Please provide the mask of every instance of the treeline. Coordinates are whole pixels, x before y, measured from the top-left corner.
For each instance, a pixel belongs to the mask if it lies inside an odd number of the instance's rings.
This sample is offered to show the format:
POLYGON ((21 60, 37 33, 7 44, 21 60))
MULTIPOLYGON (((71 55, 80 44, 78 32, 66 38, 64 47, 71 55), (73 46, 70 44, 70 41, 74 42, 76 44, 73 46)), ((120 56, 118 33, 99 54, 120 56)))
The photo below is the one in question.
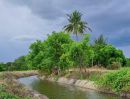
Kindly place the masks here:
POLYGON ((13 71, 16 70, 14 71, 23 70, 28 70, 32 68, 29 68, 26 64, 26 56, 22 56, 20 57, 13 62, 1 63, 0 64, 0 71, 13 71))
POLYGON ((107 42, 103 36, 104 35, 102 35, 96 39, 95 39, 93 44, 90 43, 89 37, 91 37, 88 34, 83 36, 83 38, 80 42, 79 40, 78 42, 72 39, 69 34, 62 32, 58 32, 60 33, 53 32, 52 34, 48 36, 48 38, 44 41, 37 40, 37 41, 32 44, 31 43, 29 54, 25 56, 22 56, 15 60, 14 62, 0 63, 0 71, 4 71, 23 70, 37 69, 42 70, 51 73, 54 68, 56 68, 60 70, 65 70, 71 68, 78 68, 83 69, 88 67, 97 66, 104 67, 110 69, 115 69, 119 68, 123 66, 130 66, 130 59, 125 57, 122 51, 116 48, 110 44, 107 44, 107 42))
POLYGON ((102 35, 93 42, 95 43, 91 44, 89 41, 89 35, 84 35, 82 40, 78 42, 71 39, 70 35, 66 33, 62 32, 56 33, 57 32, 53 32, 52 34, 48 36, 48 37, 45 41, 41 41, 39 40, 33 43, 30 47, 30 51, 28 55, 26 57, 27 64, 29 67, 33 67, 35 69, 39 69, 51 73, 54 68, 58 68, 59 70, 63 70, 71 68, 78 68, 83 69, 87 67, 91 67, 96 65, 98 66, 102 66, 106 68, 113 69, 119 68, 126 65, 126 59, 122 51, 107 43, 105 39, 102 35))

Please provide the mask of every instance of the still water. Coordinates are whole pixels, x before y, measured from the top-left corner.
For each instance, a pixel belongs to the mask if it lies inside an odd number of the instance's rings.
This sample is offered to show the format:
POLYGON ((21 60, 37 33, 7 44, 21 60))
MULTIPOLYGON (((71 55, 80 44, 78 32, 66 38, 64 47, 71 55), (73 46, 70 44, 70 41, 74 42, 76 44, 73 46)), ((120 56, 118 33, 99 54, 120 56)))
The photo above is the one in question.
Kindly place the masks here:
POLYGON ((50 99, 121 99, 121 98, 110 94, 106 94, 91 90, 87 89, 85 89, 73 86, 60 84, 55 82, 50 82, 45 80, 41 80, 36 77, 38 76, 33 76, 29 77, 21 78, 19 80, 20 82, 28 87, 33 89, 34 90, 35 90, 40 93, 45 95, 50 99))

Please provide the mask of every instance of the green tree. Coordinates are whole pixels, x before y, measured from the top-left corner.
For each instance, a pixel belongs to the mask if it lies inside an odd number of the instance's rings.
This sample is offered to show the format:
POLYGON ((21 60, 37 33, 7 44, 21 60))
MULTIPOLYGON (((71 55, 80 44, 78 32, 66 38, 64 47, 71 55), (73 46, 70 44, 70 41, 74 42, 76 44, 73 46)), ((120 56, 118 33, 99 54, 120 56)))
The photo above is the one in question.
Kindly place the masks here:
POLYGON ((29 69, 26 63, 25 57, 26 58, 25 56, 22 56, 18 58, 13 62, 12 63, 12 70, 28 70, 29 69))
POLYGON ((69 15, 70 14, 67 14, 69 23, 68 25, 64 26, 64 30, 68 32, 70 32, 76 35, 78 41, 78 34, 83 34, 86 29, 90 30, 91 32, 91 29, 86 25, 88 25, 87 22, 82 21, 81 16, 82 18, 82 14, 80 12, 76 11, 73 12, 73 13, 69 15))
POLYGON ((52 34, 48 36, 48 38, 44 41, 36 42, 32 44, 30 48, 30 52, 27 56, 27 60, 29 65, 33 67, 35 67, 32 65, 34 65, 41 70, 47 71, 47 72, 51 73, 52 69, 56 67, 62 69, 61 63, 60 62, 60 58, 64 52, 64 49, 61 47, 65 44, 67 44, 73 42, 69 35, 70 34, 66 34, 62 32, 56 33, 57 32, 53 32, 52 34))
POLYGON ((44 47, 42 45, 42 41, 38 40, 37 41, 31 44, 29 49, 30 49, 29 53, 26 57, 27 66, 29 66, 29 68, 36 69, 38 69, 38 65, 41 61, 42 60, 38 58, 40 58, 38 54, 41 52, 39 51, 44 51, 44 47))
POLYGON ((102 60, 101 62, 102 59, 100 50, 106 46, 108 45, 106 40, 104 36, 102 35, 99 36, 99 37, 94 40, 94 44, 91 45, 93 49, 94 53, 93 62, 94 65, 99 65, 97 66, 102 65, 102 60))
POLYGON ((104 36, 101 34, 98 38, 94 40, 94 44, 97 45, 102 45, 103 46, 107 45, 106 37, 105 39, 104 36))
POLYGON ((126 66, 129 67, 130 67, 130 58, 125 59, 127 60, 127 62, 126 66))
POLYGON ((120 65, 124 66, 126 63, 126 59, 122 51, 118 49, 117 49, 111 45, 108 45, 104 47, 105 48, 100 49, 100 58, 101 56, 100 60, 101 64, 105 66, 105 67, 109 65, 110 64, 112 64, 112 62, 118 62, 122 64, 120 65))
POLYGON ((93 56, 93 54, 92 56, 93 52, 90 46, 89 41, 89 35, 85 35, 83 40, 79 42, 75 42, 71 44, 69 52, 69 55, 71 62, 72 60, 73 66, 77 66, 76 67, 81 69, 79 70, 85 69, 90 66, 89 63, 89 62, 93 56))
POLYGON ((3 71, 7 70, 6 69, 6 64, 2 63, 0 63, 0 72, 3 71))

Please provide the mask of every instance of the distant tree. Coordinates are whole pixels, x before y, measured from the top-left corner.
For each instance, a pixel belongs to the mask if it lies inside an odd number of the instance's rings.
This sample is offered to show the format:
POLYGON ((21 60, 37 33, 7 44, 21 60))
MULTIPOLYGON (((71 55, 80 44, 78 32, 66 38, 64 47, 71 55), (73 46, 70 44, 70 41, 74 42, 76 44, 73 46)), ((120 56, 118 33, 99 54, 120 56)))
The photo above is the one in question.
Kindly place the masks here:
POLYGON ((82 21, 81 16, 82 18, 82 14, 80 12, 76 11, 73 12, 73 13, 69 15, 70 14, 67 14, 69 23, 68 25, 64 26, 64 30, 68 32, 70 32, 76 35, 78 41, 78 34, 83 34, 87 28, 89 31, 93 31, 87 26, 88 24, 88 23, 84 21, 82 21))
POLYGON ((0 72, 3 71, 7 70, 6 69, 6 64, 2 63, 0 63, 0 72))
POLYGON ((12 63, 12 70, 28 70, 29 69, 26 63, 25 57, 26 58, 25 56, 22 56, 18 58, 12 63))
POLYGON ((106 37, 105 39, 103 35, 101 35, 96 39, 94 40, 94 44, 97 45, 104 45, 102 46, 107 45, 106 37))

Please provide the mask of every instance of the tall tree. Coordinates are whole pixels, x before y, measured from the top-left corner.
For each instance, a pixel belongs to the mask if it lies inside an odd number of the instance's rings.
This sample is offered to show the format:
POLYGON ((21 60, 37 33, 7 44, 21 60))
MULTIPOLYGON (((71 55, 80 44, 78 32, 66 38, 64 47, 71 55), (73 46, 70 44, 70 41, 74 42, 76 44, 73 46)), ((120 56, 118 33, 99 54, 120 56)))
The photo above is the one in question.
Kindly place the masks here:
POLYGON ((80 12, 76 11, 73 12, 73 13, 69 15, 70 14, 67 14, 69 23, 68 25, 64 26, 64 30, 68 32, 70 32, 76 35, 78 41, 78 34, 83 34, 86 30, 87 28, 89 31, 93 31, 87 26, 88 24, 88 23, 84 21, 83 22, 81 16, 82 18, 82 14, 80 12))
POLYGON ((104 36, 101 34, 98 38, 94 40, 94 43, 97 45, 107 45, 107 41, 105 37, 104 39, 104 36))

